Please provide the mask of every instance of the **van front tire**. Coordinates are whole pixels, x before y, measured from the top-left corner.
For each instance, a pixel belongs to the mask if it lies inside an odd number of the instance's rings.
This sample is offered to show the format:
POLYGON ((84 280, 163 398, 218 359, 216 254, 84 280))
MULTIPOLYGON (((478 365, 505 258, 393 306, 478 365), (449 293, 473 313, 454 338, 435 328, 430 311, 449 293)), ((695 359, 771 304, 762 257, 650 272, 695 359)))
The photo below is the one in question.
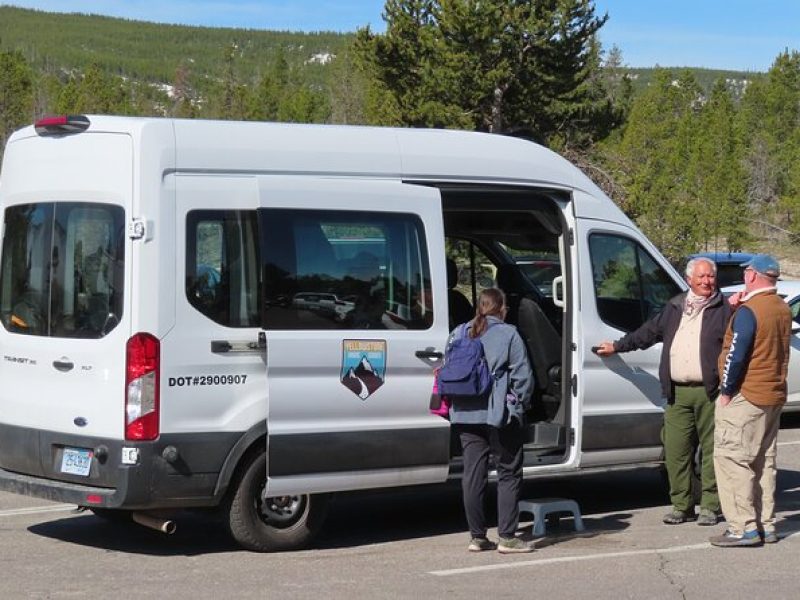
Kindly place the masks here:
POLYGON ((235 488, 231 493, 225 507, 226 523, 232 537, 245 549, 258 552, 267 552, 300 549, 307 546, 319 531, 327 515, 330 494, 287 496, 261 499, 266 482, 266 455, 262 451, 246 464, 235 488))

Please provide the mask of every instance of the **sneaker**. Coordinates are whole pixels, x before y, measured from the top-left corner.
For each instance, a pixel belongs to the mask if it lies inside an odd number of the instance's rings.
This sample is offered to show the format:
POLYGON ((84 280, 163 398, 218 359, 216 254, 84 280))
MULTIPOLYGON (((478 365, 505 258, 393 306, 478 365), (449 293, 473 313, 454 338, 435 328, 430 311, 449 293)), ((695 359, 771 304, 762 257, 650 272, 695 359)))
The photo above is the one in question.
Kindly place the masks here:
POLYGON ((716 525, 718 521, 718 517, 715 511, 707 509, 701 509, 696 521, 698 526, 711 526, 716 525))
POLYGON ((527 553, 535 551, 532 543, 526 542, 518 538, 514 537, 512 538, 500 538, 497 547, 498 552, 502 554, 519 553, 527 553))
POLYGON ((712 545, 720 547, 736 547, 761 546, 763 543, 762 539, 757 530, 749 531, 742 534, 735 534, 727 529, 724 534, 710 537, 709 541, 712 545))
POLYGON ((763 543, 767 544, 771 544, 778 543, 779 539, 775 531, 771 530, 772 531, 766 531, 760 532, 761 537, 763 541, 763 543))
POLYGON ((672 511, 664 516, 662 520, 664 524, 671 524, 669 525, 680 524, 689 521, 693 521, 697 518, 693 512, 678 511, 677 509, 673 509, 672 511))
POLYGON ((470 539, 470 543, 468 547, 468 551, 473 552, 478 552, 495 550, 498 546, 496 544, 485 537, 474 537, 470 539))

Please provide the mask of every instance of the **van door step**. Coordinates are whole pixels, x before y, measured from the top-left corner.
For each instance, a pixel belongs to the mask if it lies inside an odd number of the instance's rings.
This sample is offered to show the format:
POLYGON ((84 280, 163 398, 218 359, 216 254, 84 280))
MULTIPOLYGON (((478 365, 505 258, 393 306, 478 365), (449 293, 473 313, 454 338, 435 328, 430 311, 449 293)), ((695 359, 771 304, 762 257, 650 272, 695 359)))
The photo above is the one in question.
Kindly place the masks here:
POLYGON ((558 519, 558 513, 571 513, 573 517, 575 531, 581 532, 585 530, 579 507, 576 501, 571 499, 555 498, 539 498, 541 499, 523 500, 518 501, 518 508, 520 513, 528 513, 532 514, 534 519, 533 528, 533 537, 543 537, 545 534, 545 525, 549 514, 551 519, 558 519))
POLYGON ((525 449, 542 449, 563 447, 565 444, 565 428, 561 425, 548 422, 536 422, 528 427, 527 436, 524 445, 525 449))

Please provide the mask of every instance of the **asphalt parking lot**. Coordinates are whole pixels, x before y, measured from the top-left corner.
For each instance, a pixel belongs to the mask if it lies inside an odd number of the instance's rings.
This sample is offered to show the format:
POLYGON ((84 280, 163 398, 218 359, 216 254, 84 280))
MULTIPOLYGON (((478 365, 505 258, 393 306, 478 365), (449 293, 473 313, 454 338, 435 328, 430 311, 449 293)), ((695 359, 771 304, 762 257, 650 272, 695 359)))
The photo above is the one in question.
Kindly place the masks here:
MULTIPOLYGON (((178 521, 178 531, 170 537, 133 524, 110 524, 88 513, 75 513, 72 507, 0 492, 0 598, 316 598, 427 598, 438 594, 460 599, 487 596, 518 598, 611 598, 798 598, 796 566, 800 561, 800 420, 792 419, 780 432, 778 498, 780 543, 760 548, 718 549, 706 543, 709 535, 723 531, 724 525, 710 528, 690 524, 663 526, 661 518, 668 508, 662 476, 651 470, 528 483, 524 491, 528 498, 556 496, 575 498, 581 505, 586 531, 577 535, 569 518, 549 528, 533 554, 506 556, 493 552, 474 554, 466 552, 467 540, 458 486, 343 494, 337 498, 326 526, 315 547, 301 552, 265 555, 241 551, 229 539, 212 514, 185 514, 178 521)), ((531 522, 522 521, 523 534, 531 532, 531 522)))

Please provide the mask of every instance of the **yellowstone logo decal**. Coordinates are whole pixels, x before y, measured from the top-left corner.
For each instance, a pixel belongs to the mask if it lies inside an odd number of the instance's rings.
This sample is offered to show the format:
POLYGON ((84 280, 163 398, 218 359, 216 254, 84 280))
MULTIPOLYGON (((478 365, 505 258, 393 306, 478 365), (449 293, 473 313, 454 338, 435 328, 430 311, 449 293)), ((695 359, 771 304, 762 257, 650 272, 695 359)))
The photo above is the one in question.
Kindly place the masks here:
POLYGON ((343 385, 349 389, 363 400, 367 398, 384 384, 386 365, 386 340, 343 340, 343 355, 340 379, 343 385))

